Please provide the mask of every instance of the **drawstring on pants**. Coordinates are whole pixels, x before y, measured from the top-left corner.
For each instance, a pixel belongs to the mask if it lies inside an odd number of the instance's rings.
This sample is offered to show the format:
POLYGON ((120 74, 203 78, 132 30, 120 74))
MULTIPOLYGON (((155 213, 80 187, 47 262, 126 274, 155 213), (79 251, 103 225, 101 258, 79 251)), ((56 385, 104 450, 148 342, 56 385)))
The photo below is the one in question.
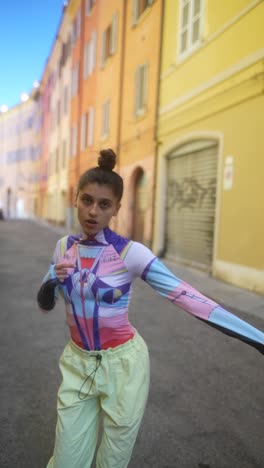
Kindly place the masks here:
POLYGON ((96 366, 94 370, 86 377, 78 393, 78 396, 79 400, 83 400, 89 395, 92 385, 93 385, 96 373, 101 364, 102 359, 102 355, 98 354, 94 356, 96 359, 96 366), (81 398, 81 393, 82 389, 88 380, 91 376, 93 376, 92 378, 88 392, 82 397, 81 398))

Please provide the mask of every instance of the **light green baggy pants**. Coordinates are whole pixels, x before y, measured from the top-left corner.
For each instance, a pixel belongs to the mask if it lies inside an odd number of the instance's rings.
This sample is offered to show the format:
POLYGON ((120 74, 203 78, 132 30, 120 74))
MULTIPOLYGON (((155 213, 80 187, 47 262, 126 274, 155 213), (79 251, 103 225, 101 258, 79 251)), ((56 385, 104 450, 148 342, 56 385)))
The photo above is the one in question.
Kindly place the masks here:
POLYGON ((147 345, 137 332, 135 337, 124 344, 107 350, 97 351, 87 351, 83 350, 70 341, 64 350, 59 363, 63 379, 58 392, 57 410, 58 412, 54 453, 46 468, 90 468, 95 452, 97 444, 100 415, 101 413, 103 420, 102 439, 97 453, 96 462, 96 468, 126 468, 129 462, 146 405, 149 388, 149 358, 147 345))

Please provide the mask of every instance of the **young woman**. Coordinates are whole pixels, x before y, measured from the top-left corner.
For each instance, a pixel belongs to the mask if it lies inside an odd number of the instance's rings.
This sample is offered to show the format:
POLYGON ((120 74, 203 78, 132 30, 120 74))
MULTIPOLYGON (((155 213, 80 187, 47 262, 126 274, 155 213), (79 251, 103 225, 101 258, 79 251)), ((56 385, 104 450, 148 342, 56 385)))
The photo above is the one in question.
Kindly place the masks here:
POLYGON ((97 444, 99 417, 103 413, 103 435, 97 454, 97 468, 124 468, 128 465, 144 412, 149 390, 149 360, 147 345, 128 320, 128 310, 133 280, 139 277, 172 302, 199 319, 227 334, 240 339, 264 353, 264 333, 244 322, 173 275, 151 251, 141 244, 119 236, 108 227, 112 217, 117 215, 123 192, 123 180, 114 170, 116 156, 112 150, 100 151, 97 167, 90 169, 81 176, 79 180, 76 203, 82 235, 66 236, 58 241, 49 270, 38 293, 38 305, 45 310, 51 310, 55 305, 59 291, 64 299, 71 338, 60 359, 62 382, 58 392, 56 438, 53 456, 47 468, 90 468, 97 444))

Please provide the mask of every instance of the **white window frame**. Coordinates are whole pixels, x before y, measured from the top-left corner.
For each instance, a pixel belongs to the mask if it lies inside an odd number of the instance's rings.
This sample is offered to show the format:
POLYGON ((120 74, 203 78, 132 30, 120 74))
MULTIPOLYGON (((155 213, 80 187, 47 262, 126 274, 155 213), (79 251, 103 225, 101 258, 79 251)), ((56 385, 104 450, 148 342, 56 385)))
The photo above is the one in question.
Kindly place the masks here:
POLYGON ((179 59, 183 59, 192 53, 201 45, 202 40, 202 36, 204 13, 204 0, 200 0, 200 9, 198 14, 194 15, 194 10, 195 0, 180 0, 180 6, 178 36, 178 55, 179 59), (197 40, 193 42, 192 38, 193 32, 193 26, 198 19, 199 21, 199 31, 197 40), (189 4, 189 12, 187 22, 185 26, 182 25, 183 21, 184 9, 187 4, 189 4), (186 49, 182 51, 182 36, 186 32, 187 36, 186 49))
POLYGON ((105 101, 104 102, 102 106, 102 119, 101 138, 103 139, 107 139, 110 129, 110 101, 109 99, 105 101))
POLYGON ((144 115, 146 111, 147 103, 147 95, 148 73, 148 65, 149 64, 146 63, 139 65, 136 70, 135 79, 135 100, 134 113, 136 117, 138 117, 144 115))

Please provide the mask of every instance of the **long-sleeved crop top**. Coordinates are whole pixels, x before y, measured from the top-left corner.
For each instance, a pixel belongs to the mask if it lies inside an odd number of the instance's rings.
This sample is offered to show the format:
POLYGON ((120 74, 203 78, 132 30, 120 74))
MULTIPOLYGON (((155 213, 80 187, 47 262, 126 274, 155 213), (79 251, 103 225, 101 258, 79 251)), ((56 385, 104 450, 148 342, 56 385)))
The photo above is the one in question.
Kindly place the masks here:
POLYGON ((264 353, 264 333, 232 314, 210 299, 201 294, 191 286, 175 276, 151 251, 143 245, 120 236, 106 227, 92 239, 85 239, 80 235, 63 237, 57 243, 50 266, 38 294, 38 304, 42 309, 52 309, 60 292, 64 298, 68 325, 70 330, 71 338, 79 347, 88 350, 98 350, 116 347, 132 338, 136 331, 127 318, 133 280, 138 276, 155 289, 158 293, 197 318, 227 334, 240 339, 264 353), (57 280, 54 268, 56 263, 65 262, 75 264, 74 268, 68 270, 69 275, 62 283, 57 280))

